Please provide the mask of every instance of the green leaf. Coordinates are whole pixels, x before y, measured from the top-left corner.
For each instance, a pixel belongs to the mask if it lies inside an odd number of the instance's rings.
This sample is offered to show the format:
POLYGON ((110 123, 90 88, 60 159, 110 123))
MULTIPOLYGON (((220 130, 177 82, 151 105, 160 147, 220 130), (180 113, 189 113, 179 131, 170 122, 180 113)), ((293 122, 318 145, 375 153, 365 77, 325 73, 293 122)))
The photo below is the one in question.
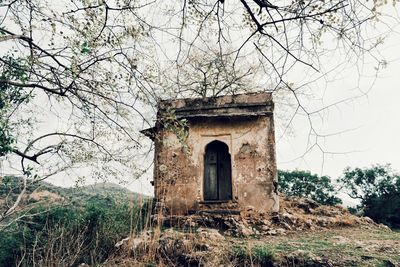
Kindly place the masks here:
POLYGON ((85 42, 83 42, 82 46, 81 53, 86 54, 88 54, 90 51, 90 49, 86 40, 85 42))

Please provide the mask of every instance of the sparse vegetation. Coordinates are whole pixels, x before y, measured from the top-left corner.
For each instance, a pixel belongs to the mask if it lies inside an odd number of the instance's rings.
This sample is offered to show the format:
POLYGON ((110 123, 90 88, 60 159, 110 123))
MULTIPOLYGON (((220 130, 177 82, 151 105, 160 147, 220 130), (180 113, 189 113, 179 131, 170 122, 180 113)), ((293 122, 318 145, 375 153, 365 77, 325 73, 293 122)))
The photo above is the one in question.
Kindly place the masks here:
POLYGON ((127 257, 125 253, 121 258, 110 261, 104 266, 147 266, 149 257, 153 256, 153 262, 157 266, 261 266, 292 267, 305 266, 394 266, 400 263, 399 245, 400 233, 374 227, 370 228, 354 227, 345 227, 343 228, 334 228, 317 231, 295 231, 286 235, 244 238, 222 236, 216 239, 210 238, 202 238, 201 233, 185 233, 175 230, 169 230, 161 233, 159 241, 151 239, 155 244, 158 252, 154 255, 142 255, 127 257))
POLYGON ((42 204, 39 200, 38 205, 30 207, 28 211, 24 210, 23 217, 0 230, 0 266, 56 266, 76 266, 82 263, 87 263, 92 265, 104 262, 115 250, 115 244, 132 233, 136 234, 146 226, 148 213, 151 203, 149 199, 145 199, 141 207, 136 199, 131 207, 129 201, 129 194, 122 194, 129 192, 124 190, 118 190, 116 185, 94 186, 92 191, 88 188, 76 189, 65 189, 52 186, 42 183, 42 189, 50 190, 64 196, 66 201, 42 204), (133 216, 131 225, 131 216, 133 216))
MULTIPOLYGON (((380 230, 344 228, 342 229, 333 229, 315 232, 294 233, 287 236, 278 236, 259 240, 253 239, 248 240, 232 247, 230 253, 232 261, 238 264, 238 266, 395 266, 394 264, 400 262, 400 257, 396 252, 400 245, 395 240, 400 238, 400 233, 396 232, 389 232, 380 230)), ((231 242, 238 242, 236 239, 231 242)))
POLYGON ((270 247, 263 245, 257 245, 253 247, 247 247, 244 245, 237 245, 232 248, 230 259, 235 263, 241 266, 253 266, 254 264, 264 266, 273 266, 274 255, 270 247))

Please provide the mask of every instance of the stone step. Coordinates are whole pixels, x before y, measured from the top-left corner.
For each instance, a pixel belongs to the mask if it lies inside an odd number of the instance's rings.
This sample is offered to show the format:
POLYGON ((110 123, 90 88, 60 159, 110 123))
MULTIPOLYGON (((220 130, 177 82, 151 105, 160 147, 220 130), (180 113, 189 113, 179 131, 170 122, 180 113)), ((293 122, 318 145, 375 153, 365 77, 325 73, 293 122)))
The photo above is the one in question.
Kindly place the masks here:
POLYGON ((204 215, 208 214, 225 215, 240 215, 240 211, 238 210, 189 210, 189 214, 191 215, 193 214, 204 215))

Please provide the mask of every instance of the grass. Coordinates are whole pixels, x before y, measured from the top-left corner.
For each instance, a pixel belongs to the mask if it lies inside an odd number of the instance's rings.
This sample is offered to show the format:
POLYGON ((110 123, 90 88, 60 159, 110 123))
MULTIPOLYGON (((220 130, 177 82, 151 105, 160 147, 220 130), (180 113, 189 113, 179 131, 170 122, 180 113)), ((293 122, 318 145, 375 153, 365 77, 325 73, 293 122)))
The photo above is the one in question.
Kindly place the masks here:
POLYGON ((230 255, 230 259, 238 264, 245 266, 253 266, 254 264, 258 264, 262 266, 273 266, 274 258, 274 254, 272 250, 268 246, 264 245, 257 245, 253 247, 248 247, 241 245, 235 245, 232 249, 230 255))
MULTIPOLYGON (((347 227, 343 228, 329 229, 315 231, 302 231, 290 233, 286 236, 275 236, 251 237, 246 239, 226 236, 221 240, 217 241, 196 237, 196 233, 179 232, 178 243, 169 238, 165 239, 170 241, 166 247, 170 254, 164 255, 168 260, 165 264, 175 264, 175 266, 196 266, 206 263, 210 266, 273 266, 286 266, 290 267, 303 266, 364 266, 369 267, 382 266, 400 266, 400 232, 389 232, 375 228, 371 229, 356 227, 347 227), (182 244, 188 244, 188 248, 183 249, 182 244)), ((149 263, 148 259, 138 259, 139 263, 149 263)), ((116 265, 119 266, 137 266, 133 264, 129 265, 116 265)))
MULTIPOLYGON (((316 262, 332 261, 337 263, 342 266, 393 266, 400 263, 400 231, 390 231, 353 228, 343 228, 330 230, 297 233, 286 236, 281 236, 245 241, 249 243, 253 242, 252 256, 256 259, 254 248, 260 248, 266 252, 265 258, 271 259, 282 262, 293 256, 305 266, 311 262, 316 262)), ((245 247, 250 245, 242 242, 240 246, 245 247)))

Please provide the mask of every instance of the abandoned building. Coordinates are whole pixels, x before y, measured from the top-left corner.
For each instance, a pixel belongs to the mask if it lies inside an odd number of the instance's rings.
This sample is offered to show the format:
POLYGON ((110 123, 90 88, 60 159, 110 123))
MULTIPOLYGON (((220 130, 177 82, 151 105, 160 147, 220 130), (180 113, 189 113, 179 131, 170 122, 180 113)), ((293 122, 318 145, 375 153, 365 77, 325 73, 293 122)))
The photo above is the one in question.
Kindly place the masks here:
POLYGON ((141 132, 151 138, 155 144, 154 177, 155 200, 165 208, 166 213, 173 215, 182 215, 195 213, 200 211, 237 213, 244 209, 251 208, 260 212, 277 211, 279 207, 276 183, 277 172, 276 168, 273 111, 274 107, 271 94, 265 92, 215 97, 168 100, 160 101, 158 110, 156 126, 141 132))

